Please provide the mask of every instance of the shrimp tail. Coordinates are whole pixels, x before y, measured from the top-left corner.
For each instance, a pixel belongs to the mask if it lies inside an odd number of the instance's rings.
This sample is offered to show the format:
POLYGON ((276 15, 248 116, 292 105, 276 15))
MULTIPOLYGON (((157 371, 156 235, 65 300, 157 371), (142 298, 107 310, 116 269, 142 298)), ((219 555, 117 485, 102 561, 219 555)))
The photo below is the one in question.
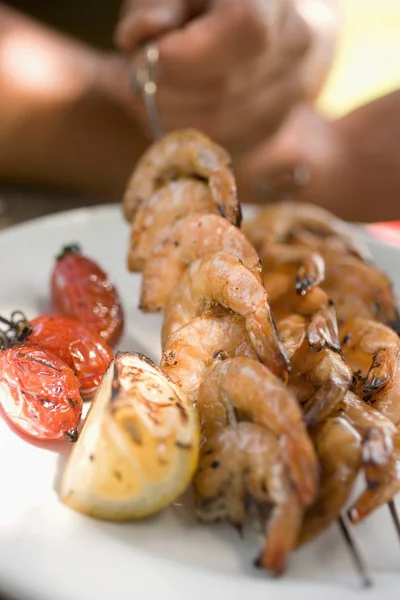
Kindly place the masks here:
POLYGON ((325 419, 339 404, 344 398, 349 386, 346 381, 340 384, 329 381, 321 386, 306 403, 304 406, 303 413, 304 420, 308 427, 313 426, 325 419))
POLYGON ((313 431, 313 438, 315 442, 321 467, 321 490, 317 501, 311 506, 306 511, 298 544, 300 546, 308 542, 314 538, 336 520, 351 494, 361 465, 361 453, 360 436, 352 426, 342 417, 337 417, 326 420, 313 431))
POLYGON ((290 361, 286 351, 279 339, 276 324, 272 314, 267 307, 263 306, 262 308, 255 311, 254 315, 250 315, 247 319, 247 328, 251 341, 260 360, 277 376, 281 376, 290 371, 290 361), (270 335, 265 334, 269 332, 274 332, 270 335))
POLYGON ((372 363, 363 386, 363 392, 368 393, 373 392, 383 387, 393 380, 396 374, 399 356, 399 352, 398 348, 388 347, 384 347, 377 350, 373 357, 372 363))
POLYGON ((325 275, 325 264, 323 259, 320 255, 312 253, 303 262, 297 273, 295 288, 296 289, 296 293, 303 296, 311 289, 319 285, 323 282, 325 275))
POLYGON ((231 203, 227 203, 225 198, 226 194, 226 190, 229 190, 229 197, 236 198, 236 186, 234 177, 231 168, 227 166, 226 169, 222 169, 211 175, 208 183, 213 197, 214 197, 218 212, 223 217, 227 219, 234 225, 238 227, 241 227, 242 217, 241 206, 239 202, 231 203))
POLYGON ((340 343, 336 315, 333 305, 331 306, 324 306, 319 310, 315 314, 310 321, 307 330, 307 337, 310 347, 314 350, 318 351, 325 347, 327 347, 335 351, 340 352, 340 343))
POLYGON ((358 469, 347 471, 346 475, 342 475, 340 487, 332 485, 332 491, 328 485, 325 490, 333 493, 323 493, 316 503, 306 512, 301 533, 298 542, 299 547, 309 542, 322 532, 334 521, 338 518, 343 507, 350 498, 358 473, 358 469))
POLYGON ((318 476, 317 463, 315 460, 315 452, 311 441, 308 436, 301 435, 291 430, 290 435, 284 435, 281 439, 282 455, 287 466, 288 473, 294 486, 301 505, 306 506, 311 504, 315 501, 318 491, 318 476), (310 467, 314 464, 315 468, 310 467))
POLYGON ((359 523, 371 514, 375 510, 392 499, 400 490, 400 458, 394 454, 387 465, 384 470, 380 467, 370 467, 366 469, 366 475, 367 487, 348 512, 348 517, 353 524, 359 523))
POLYGON ((264 541, 264 545, 258 558, 254 561, 254 565, 265 569, 275 575, 281 575, 284 571, 288 557, 296 545, 302 523, 303 511, 300 506, 295 503, 289 503, 274 507, 272 511, 267 526, 264 541))

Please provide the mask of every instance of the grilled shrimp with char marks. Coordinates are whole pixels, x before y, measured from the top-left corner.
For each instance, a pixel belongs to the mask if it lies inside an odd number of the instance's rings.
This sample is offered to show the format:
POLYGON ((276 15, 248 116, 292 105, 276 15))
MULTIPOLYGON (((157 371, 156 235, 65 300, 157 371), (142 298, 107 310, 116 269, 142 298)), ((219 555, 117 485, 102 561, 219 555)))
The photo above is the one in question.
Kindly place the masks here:
POLYGON ((176 222, 165 239, 151 250, 143 272, 141 299, 141 309, 152 311, 160 310, 164 306, 187 266, 202 256, 220 251, 229 253, 239 258, 246 267, 261 281, 261 264, 256 251, 240 230, 218 215, 206 214, 192 214, 176 222))
POLYGON ((139 161, 128 183, 123 200, 124 213, 128 221, 132 222, 135 217, 139 205, 150 198, 156 190, 166 182, 181 176, 197 177, 207 182, 211 194, 220 214, 235 225, 240 225, 241 219, 240 205, 238 201, 235 181, 232 171, 231 160, 227 152, 203 134, 193 129, 181 129, 167 134, 160 140, 151 145, 139 161))
POLYGON ((333 248, 346 253, 354 255, 364 260, 369 260, 371 255, 366 246, 354 240, 354 233, 348 225, 328 211, 318 206, 311 204, 287 201, 274 204, 264 207, 256 217, 243 223, 244 231, 259 252, 263 246, 272 246, 276 244, 298 244, 303 242, 303 235, 307 235, 305 242, 307 246, 318 251, 328 248, 333 248))
POLYGON ((267 292, 254 274, 236 257, 223 251, 207 256, 191 264, 181 277, 180 281, 171 294, 164 312, 163 345, 171 334, 195 317, 200 315, 214 305, 220 305, 245 318, 246 327, 252 343, 260 360, 265 364, 276 374, 282 375, 289 367, 287 356, 278 337, 273 317, 270 310, 267 292))
POLYGON ((398 425, 396 429, 396 434, 394 438, 394 451, 384 468, 380 465, 367 467, 365 475, 366 477, 367 487, 354 504, 349 510, 348 514, 351 522, 355 524, 360 522, 375 510, 393 499, 400 491, 400 426, 398 425))
POLYGON ((364 393, 372 392, 391 382, 396 375, 400 353, 400 340, 397 334, 390 328, 379 322, 364 318, 356 317, 343 325, 340 329, 340 335, 344 357, 351 368, 357 381, 362 379, 362 388, 364 393))
POLYGON ((254 423, 242 422, 236 426, 223 428, 214 433, 202 448, 199 468, 194 480, 198 511, 201 518, 207 522, 226 518, 239 527, 244 523, 249 503, 272 506, 268 521, 262 549, 256 564, 276 574, 283 572, 289 554, 295 546, 301 525, 303 509, 299 504, 292 490, 281 455, 281 447, 276 437, 263 427, 254 423))
POLYGON ((394 447, 394 438, 396 434, 396 429, 392 422, 386 417, 369 405, 361 400, 357 395, 349 391, 346 394, 343 400, 338 407, 338 414, 346 419, 358 432, 362 437, 362 459, 363 465, 370 466, 370 465, 383 466, 387 464, 391 459, 394 447))
POLYGON ((128 255, 128 267, 130 271, 141 271, 153 247, 168 236, 171 228, 175 222, 191 213, 206 214, 218 214, 218 209, 211 195, 210 189, 205 182, 192 178, 181 178, 175 181, 168 181, 148 199, 139 205, 131 227, 128 255))
POLYGON ((309 505, 315 498, 317 493, 318 475, 317 462, 313 447, 303 423, 301 409, 294 395, 286 385, 271 373, 269 369, 259 362, 245 357, 238 357, 217 362, 211 367, 200 388, 196 405, 204 428, 208 431, 211 427, 206 409, 208 403, 224 403, 239 411, 243 418, 263 426, 279 438, 281 453, 301 505, 309 505))
MULTIPOLYGON (((244 318, 222 309, 216 309, 191 320, 177 331, 167 338, 161 361, 161 368, 176 383, 182 388, 192 401, 196 401, 199 388, 207 372, 209 366, 221 355, 229 357, 246 356, 257 360, 257 356, 246 330, 244 318)), ((209 411, 216 405, 213 403, 209 411)))

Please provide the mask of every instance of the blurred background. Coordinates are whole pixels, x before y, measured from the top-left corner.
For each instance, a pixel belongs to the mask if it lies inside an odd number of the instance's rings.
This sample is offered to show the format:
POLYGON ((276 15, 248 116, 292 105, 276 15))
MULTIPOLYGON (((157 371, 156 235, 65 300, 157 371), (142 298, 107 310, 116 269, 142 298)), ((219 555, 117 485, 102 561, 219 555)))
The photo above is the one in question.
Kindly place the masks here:
POLYGON ((318 104, 323 113, 333 116, 340 116, 360 105, 400 88, 400 0, 339 0, 343 17, 343 21, 339 44, 332 71, 318 104))
MULTIPOLYGON (((337 0, 342 13, 342 20, 340 38, 332 69, 316 105, 321 114, 331 118, 341 117, 357 107, 400 88, 400 0, 337 0)), ((20 10, 59 30, 102 50, 113 50, 113 32, 122 0, 99 0, 92 2, 81 0, 70 0, 66 2, 56 2, 52 0, 16 0, 8 2, 12 7, 20 10)), ((37 189, 5 185, 0 181, 0 227, 51 212, 98 202, 98 197, 37 189)))

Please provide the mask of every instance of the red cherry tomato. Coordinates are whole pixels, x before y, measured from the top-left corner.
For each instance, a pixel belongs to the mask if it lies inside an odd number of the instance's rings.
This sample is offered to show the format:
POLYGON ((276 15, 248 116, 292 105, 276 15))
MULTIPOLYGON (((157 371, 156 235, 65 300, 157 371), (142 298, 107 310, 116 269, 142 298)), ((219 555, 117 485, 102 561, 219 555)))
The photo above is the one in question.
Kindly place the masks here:
POLYGON ((53 354, 30 342, 22 342, 14 345, 0 353, 0 403, 6 416, 19 430, 36 439, 67 439, 75 442, 77 438, 77 429, 81 418, 82 408, 82 400, 79 393, 78 382, 72 370, 53 354))
POLYGON ((38 317, 30 322, 32 331, 27 339, 31 342, 37 344, 57 356, 74 371, 77 377, 81 395, 83 399, 91 398, 95 393, 108 366, 113 357, 113 353, 100 335, 92 331, 75 319, 66 316, 45 314, 38 317))
POLYGON ((76 318, 93 331, 97 332, 111 346, 115 346, 122 336, 124 319, 122 306, 116 288, 110 282, 107 275, 95 262, 81 254, 79 248, 75 246, 66 247, 58 258, 52 273, 51 282, 52 305, 55 311, 67 316, 76 318))

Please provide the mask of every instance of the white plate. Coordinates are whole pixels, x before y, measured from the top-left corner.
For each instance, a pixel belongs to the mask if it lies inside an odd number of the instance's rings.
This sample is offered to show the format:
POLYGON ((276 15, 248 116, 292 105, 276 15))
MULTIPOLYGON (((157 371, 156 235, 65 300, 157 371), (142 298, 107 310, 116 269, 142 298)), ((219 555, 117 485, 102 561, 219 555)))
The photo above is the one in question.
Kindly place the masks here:
MULTIPOLYGON (((353 530, 359 544, 373 571, 375 586, 367 591, 360 588, 360 581, 336 525, 315 542, 292 556, 287 574, 280 580, 271 579, 251 566, 256 553, 256 540, 249 531, 243 540, 227 525, 205 526, 196 523, 186 507, 177 505, 154 518, 132 524, 111 524, 83 517, 61 504, 57 495, 57 487, 69 446, 61 444, 31 444, 12 432, 4 422, 0 420, 0 592, 7 592, 25 600, 76 600, 189 599, 270 600, 381 598, 397 598, 400 585, 400 542, 395 536, 386 508, 353 530)), ((158 360, 161 317, 142 315, 137 308, 140 277, 128 273, 124 267, 128 229, 117 207, 108 206, 69 212, 27 223, 2 232, 0 236, 0 314, 7 314, 14 309, 21 309, 30 317, 49 308, 49 277, 55 255, 63 244, 77 242, 111 274, 121 292, 127 316, 126 334, 121 349, 139 350, 158 360)), ((379 264, 391 274, 400 290, 400 253, 377 243, 370 245, 379 264)))

